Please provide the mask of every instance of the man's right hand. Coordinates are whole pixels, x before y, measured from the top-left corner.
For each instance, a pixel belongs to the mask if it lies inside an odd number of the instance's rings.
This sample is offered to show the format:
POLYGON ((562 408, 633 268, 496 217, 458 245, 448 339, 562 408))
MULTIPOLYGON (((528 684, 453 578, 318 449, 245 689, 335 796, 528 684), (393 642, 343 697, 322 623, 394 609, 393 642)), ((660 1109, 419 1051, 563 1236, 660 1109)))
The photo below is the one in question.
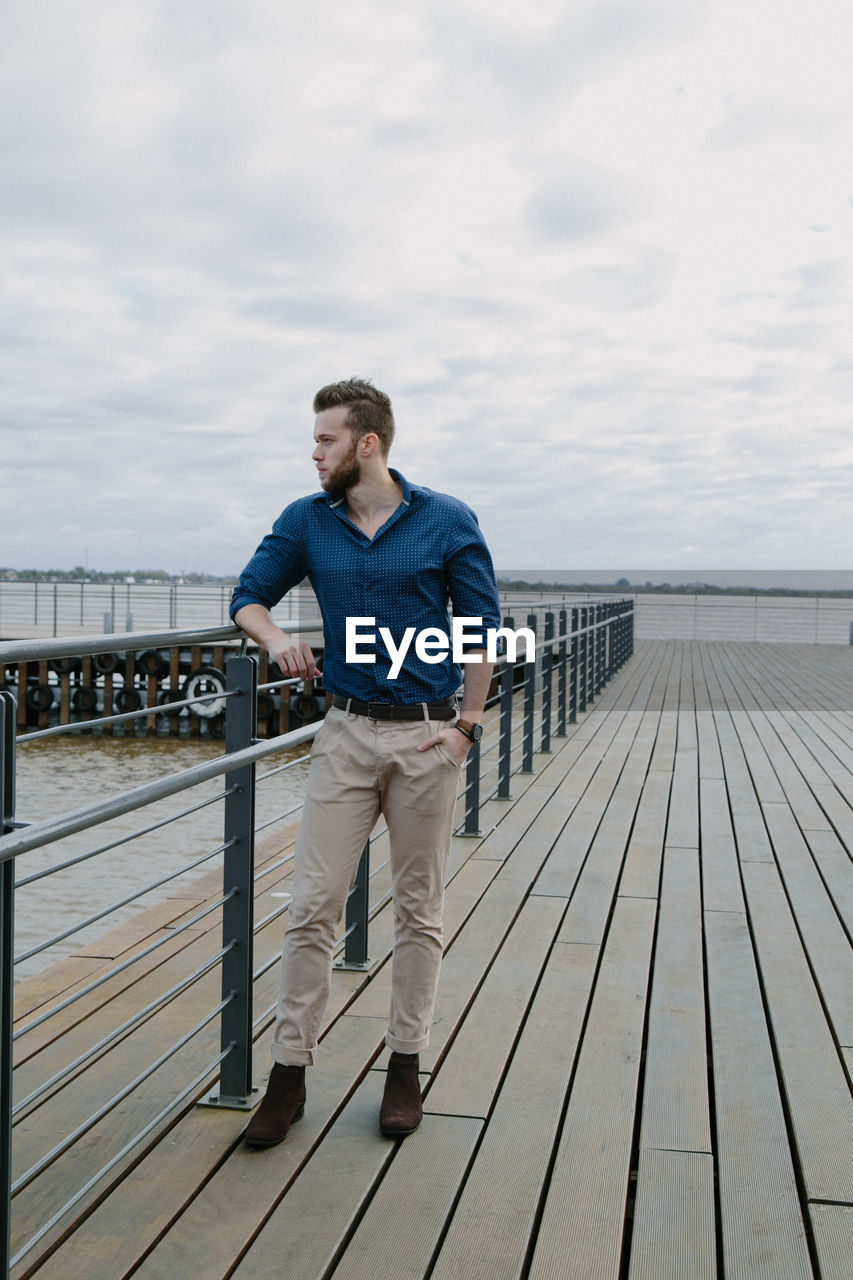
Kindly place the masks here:
POLYGON ((322 674, 316 665, 310 645, 305 641, 297 641, 274 624, 268 610, 260 604, 247 604, 236 613, 234 620, 250 638, 266 649, 271 659, 276 662, 285 677, 292 678, 311 679, 322 674))
POLYGON ((303 679, 311 679, 322 674, 314 659, 313 651, 307 641, 295 641, 282 632, 282 644, 271 643, 267 646, 270 657, 277 663, 285 677, 299 677, 303 679))

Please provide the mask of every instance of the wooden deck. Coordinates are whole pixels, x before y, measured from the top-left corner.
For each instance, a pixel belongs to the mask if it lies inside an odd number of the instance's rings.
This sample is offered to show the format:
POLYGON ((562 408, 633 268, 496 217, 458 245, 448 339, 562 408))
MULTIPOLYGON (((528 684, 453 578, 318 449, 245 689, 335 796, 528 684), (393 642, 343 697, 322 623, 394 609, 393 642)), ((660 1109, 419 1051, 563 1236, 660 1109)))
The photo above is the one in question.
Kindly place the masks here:
MULTIPOLYGON (((446 911, 446 951, 432 1046, 422 1059, 426 1116, 418 1132, 399 1144, 380 1137, 377 1121, 385 1058, 382 1041, 389 991, 390 910, 384 907, 371 923, 371 974, 336 973, 320 1058, 310 1075, 307 1113, 278 1148, 251 1152, 239 1142, 245 1115, 190 1106, 82 1200, 86 1212, 57 1225, 34 1272, 40 1280, 257 1280, 277 1278, 488 1280, 517 1277, 589 1280, 849 1279, 853 1271, 853 649, 838 647, 647 642, 549 755, 536 754, 534 773, 513 778, 513 799, 484 807, 481 837, 455 839, 446 911)), ((70 1072, 16 1126, 16 1157, 24 1169, 217 1002, 215 970, 111 1051, 70 1072)), ((50 1077, 113 1025, 198 966, 218 945, 215 927, 174 937, 170 957, 145 960, 79 1009, 19 1041, 21 1094, 50 1077)), ((17 1196, 14 1233, 20 1244, 216 1052, 216 1029, 204 1032, 17 1196)), ((150 912, 132 938, 94 949, 20 989, 22 1018, 103 968, 108 954, 142 947, 197 908, 202 890, 150 912)), ((258 914, 264 917, 287 889, 286 868, 260 879, 258 914)), ((278 953, 281 920, 259 931, 255 966, 278 953)), ((257 982, 257 1012, 272 1005, 275 967, 257 982)), ((255 1053, 259 1084, 268 1071, 268 1018, 255 1053)), ((283 833, 261 851, 269 865, 293 833, 283 833)), ((378 873, 372 894, 385 894, 387 872, 378 873)), ((39 1248, 15 1272, 31 1274, 39 1248)))

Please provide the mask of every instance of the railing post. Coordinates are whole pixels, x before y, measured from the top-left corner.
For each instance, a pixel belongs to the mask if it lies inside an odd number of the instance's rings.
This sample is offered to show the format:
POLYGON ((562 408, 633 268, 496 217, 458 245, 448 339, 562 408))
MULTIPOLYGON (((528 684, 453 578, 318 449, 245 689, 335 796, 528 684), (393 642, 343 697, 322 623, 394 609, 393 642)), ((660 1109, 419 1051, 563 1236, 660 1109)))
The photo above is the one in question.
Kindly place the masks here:
POLYGON ((580 610, 574 607, 571 611, 571 635, 569 653, 569 723, 576 723, 578 707, 579 643, 580 610))
POLYGON ((606 605, 599 605, 597 609, 597 653, 596 676, 596 695, 600 692, 605 680, 605 658, 606 628, 604 624, 606 615, 606 605))
POLYGON ((588 687, 588 664, 589 642, 588 620, 590 611, 588 606, 581 606, 580 611, 580 623, 581 633, 579 640, 578 687, 577 710, 582 713, 586 711, 588 687))
MULTIPOLYGON (((506 657, 499 677, 500 699, 499 739, 498 752, 498 782, 497 799, 511 799, 510 792, 512 742, 512 720, 515 664, 511 665, 506 657)), ((506 616, 503 624, 507 629, 514 630, 514 618, 506 616)))
POLYGON ((345 970, 368 970, 373 962, 368 955, 369 880, 370 852, 370 839, 365 843, 360 859, 355 879, 347 899, 346 912, 346 938, 343 958, 335 962, 334 968, 345 970))
POLYGON ((541 748, 542 753, 550 754, 550 749, 554 655, 552 646, 548 642, 554 639, 554 615, 550 611, 545 614, 545 626, 544 639, 546 643, 542 653, 542 678, 543 682, 542 707, 541 748))
POLYGON ((559 640, 557 661, 558 665, 557 721, 556 737, 566 737, 567 700, 567 611, 564 607, 559 613, 559 640))
MULTIPOLYGON (((229 896, 223 906, 223 947, 228 949, 222 960, 222 999, 228 1001, 221 1014, 221 1049, 230 1051, 222 1064, 218 1094, 208 1099, 208 1104, 237 1109, 250 1109, 254 1104, 252 1078, 252 1009, 254 885, 255 765, 251 764, 226 773, 225 825, 224 838, 228 846, 224 852, 223 893, 229 896)), ((255 658, 236 654, 226 661, 226 706, 225 745, 226 755, 251 745, 256 737, 257 665, 255 658)))
POLYGON ((462 834, 469 837, 473 836, 478 837, 483 835, 479 825, 480 793, 480 743, 475 741, 470 748, 466 759, 465 776, 466 780, 465 793, 465 820, 462 834))
MULTIPOLYGON (((522 773, 533 773, 533 753, 534 719, 536 684, 536 672, 537 662, 526 664, 524 687, 524 719, 522 753, 522 773)), ((532 613, 527 616, 527 625, 532 631, 535 639, 537 632, 537 616, 532 613)))
MULTIPOLYGON (((12 858, 0 864, 0 1275, 3 1280, 8 1280, 10 1265, 12 1158, 13 1046, 14 1000, 14 910, 15 864, 12 858)), ((15 749, 16 703, 12 693, 0 690, 0 835, 12 830, 15 808, 15 749)))
POLYGON ((511 799, 510 787, 511 769, 513 690, 514 666, 506 662, 500 674, 500 713, 499 728, 498 787, 497 798, 502 799, 511 799))

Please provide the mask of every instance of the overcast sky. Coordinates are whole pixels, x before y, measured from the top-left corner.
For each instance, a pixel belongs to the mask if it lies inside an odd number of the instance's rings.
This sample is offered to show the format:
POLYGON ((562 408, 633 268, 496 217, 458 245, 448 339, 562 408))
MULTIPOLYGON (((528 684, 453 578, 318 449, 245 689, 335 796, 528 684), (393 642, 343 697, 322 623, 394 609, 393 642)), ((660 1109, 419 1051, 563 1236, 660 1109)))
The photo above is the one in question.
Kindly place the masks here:
POLYGON ((399 430, 390 460, 411 480, 456 494, 476 509, 499 568, 642 564, 663 569, 844 569, 853 563, 853 363, 851 247, 853 226, 853 12, 836 0, 434 0, 289 3, 277 0, 5 0, 0 58, 0 273, 2 364, 0 566, 237 572, 284 504, 318 486, 310 459, 313 391, 340 376, 367 375, 392 396, 399 430))

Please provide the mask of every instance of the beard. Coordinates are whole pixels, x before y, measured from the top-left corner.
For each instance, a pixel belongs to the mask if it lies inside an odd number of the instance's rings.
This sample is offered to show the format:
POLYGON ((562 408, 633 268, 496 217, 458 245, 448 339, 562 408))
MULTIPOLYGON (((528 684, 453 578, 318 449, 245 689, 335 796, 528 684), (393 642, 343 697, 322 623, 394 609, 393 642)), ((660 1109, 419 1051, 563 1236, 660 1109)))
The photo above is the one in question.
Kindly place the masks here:
POLYGON ((351 450, 334 471, 329 473, 321 483, 323 490, 336 500, 345 496, 347 490, 356 485, 361 480, 361 467, 357 457, 357 446, 354 440, 351 450))

